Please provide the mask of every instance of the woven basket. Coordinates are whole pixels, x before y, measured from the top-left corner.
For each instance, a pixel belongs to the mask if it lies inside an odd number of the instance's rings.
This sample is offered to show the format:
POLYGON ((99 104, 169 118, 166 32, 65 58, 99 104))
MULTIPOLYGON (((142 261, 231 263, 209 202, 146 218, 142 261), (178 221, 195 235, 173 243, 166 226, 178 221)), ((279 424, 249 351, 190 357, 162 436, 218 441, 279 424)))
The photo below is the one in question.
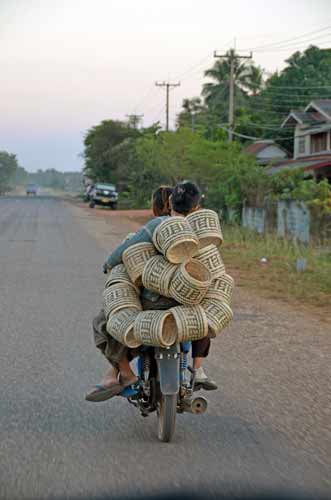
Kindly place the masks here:
POLYGON ((172 279, 170 284, 169 293, 171 297, 181 304, 187 304, 191 305, 200 303, 205 296, 211 283, 211 276, 209 271, 205 265, 194 259, 192 259, 179 266, 172 279))
POLYGON ((206 266, 210 272, 212 279, 219 277, 225 274, 225 267, 220 253, 218 248, 214 245, 208 245, 200 250, 193 258, 197 260, 206 266))
POLYGON ((107 288, 112 285, 114 284, 121 283, 125 283, 130 285, 135 288, 135 290, 139 293, 138 289, 132 282, 129 275, 126 270, 125 266, 123 264, 119 264, 111 269, 111 271, 105 283, 105 288, 107 288))
POLYGON ((134 336, 136 340, 145 345, 161 346, 166 347, 173 345, 177 340, 177 331, 175 319, 170 310, 165 311, 153 310, 147 310, 138 314, 134 324, 134 336))
POLYGON ((183 262, 193 256, 198 251, 199 243, 190 225, 184 217, 169 217, 160 224, 154 232, 153 239, 154 244, 159 251, 166 257, 169 262, 177 264, 183 262))
POLYGON ((233 313, 229 305, 215 298, 207 298, 202 301, 201 305, 205 312, 207 317, 209 329, 211 330, 212 336, 215 336, 221 332, 230 322, 233 318, 233 313))
POLYGON ((229 305, 230 305, 232 297, 234 286, 234 280, 229 274, 225 274, 220 277, 212 281, 205 298, 214 298, 224 302, 229 305))
POLYGON ((218 246, 223 242, 223 237, 220 222, 217 213, 212 210, 206 209, 202 209, 187 215, 186 220, 188 221, 199 240, 200 248, 213 244, 218 246))
POLYGON ((139 296, 133 287, 128 284, 124 283, 119 283, 110 286, 104 290, 103 295, 103 308, 107 319, 116 312, 124 308, 133 308, 137 310, 141 310, 142 308, 139 298, 139 296))
POLYGON ((124 251, 122 258, 126 269, 134 285, 139 286, 143 285, 141 279, 144 267, 146 263, 149 259, 158 254, 153 244, 148 242, 140 243, 131 246, 124 251))
POLYGON ((178 266, 169 262, 161 255, 158 255, 151 258, 145 265, 142 277, 142 282, 144 287, 161 295, 166 297, 170 297, 169 292, 170 283, 171 279, 175 272, 178 266))
POLYGON ((131 348, 136 348, 142 344, 134 338, 134 322, 139 312, 138 310, 131 308, 125 308, 117 312, 110 317, 107 323, 107 330, 109 334, 121 343, 131 348))
POLYGON ((177 327, 178 333, 178 342, 191 341, 197 340, 202 338, 206 336, 208 332, 208 324, 207 317, 203 308, 199 305, 195 305, 191 306, 178 306, 170 309, 170 311, 173 315, 175 319, 177 327))

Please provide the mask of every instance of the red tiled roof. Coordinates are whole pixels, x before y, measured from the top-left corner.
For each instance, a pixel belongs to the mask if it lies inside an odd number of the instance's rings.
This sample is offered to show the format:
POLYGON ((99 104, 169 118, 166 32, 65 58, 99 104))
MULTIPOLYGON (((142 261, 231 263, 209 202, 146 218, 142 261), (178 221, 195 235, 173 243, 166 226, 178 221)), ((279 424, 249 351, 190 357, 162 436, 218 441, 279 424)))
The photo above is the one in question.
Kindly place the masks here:
POLYGON ((267 141, 262 141, 260 142, 255 142, 247 146, 243 151, 246 153, 255 155, 262 151, 266 148, 270 146, 270 145, 274 145, 279 146, 272 141, 265 142, 267 141))
POLYGON ((311 156, 288 160, 284 160, 274 163, 270 169, 268 170, 270 173, 274 173, 283 169, 290 168, 302 168, 306 171, 313 170, 318 170, 319 168, 330 167, 331 171, 331 154, 327 155, 311 156))

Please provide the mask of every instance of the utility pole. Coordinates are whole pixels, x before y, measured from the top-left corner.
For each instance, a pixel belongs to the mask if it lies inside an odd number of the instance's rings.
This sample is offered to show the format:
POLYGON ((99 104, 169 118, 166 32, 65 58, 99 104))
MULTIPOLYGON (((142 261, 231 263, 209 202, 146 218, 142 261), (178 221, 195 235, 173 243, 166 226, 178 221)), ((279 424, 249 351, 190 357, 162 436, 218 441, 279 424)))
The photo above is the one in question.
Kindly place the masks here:
POLYGON ((167 82, 163 81, 164 82, 155 82, 155 85, 161 87, 166 87, 166 131, 170 130, 169 129, 169 94, 170 88, 172 88, 180 86, 180 82, 174 83, 167 82))
POLYGON ((144 116, 143 114, 137 114, 131 113, 133 114, 127 114, 126 116, 129 120, 129 126, 131 126, 135 129, 137 129, 139 125, 140 122, 144 116))
POLYGON ((228 124, 228 139, 230 143, 233 139, 234 119, 234 101, 235 95, 234 91, 235 83, 235 61, 243 59, 252 59, 252 51, 249 56, 241 56, 235 52, 235 49, 231 49, 227 54, 218 54, 214 50, 214 57, 217 58, 223 59, 225 58, 229 60, 230 64, 229 90, 229 101, 228 124))

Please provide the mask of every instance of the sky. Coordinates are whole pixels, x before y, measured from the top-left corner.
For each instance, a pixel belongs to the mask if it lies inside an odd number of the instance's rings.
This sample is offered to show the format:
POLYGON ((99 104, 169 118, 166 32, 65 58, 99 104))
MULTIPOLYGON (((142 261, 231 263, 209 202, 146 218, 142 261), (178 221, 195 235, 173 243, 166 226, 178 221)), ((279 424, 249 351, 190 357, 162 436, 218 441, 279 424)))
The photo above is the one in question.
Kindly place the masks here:
POLYGON ((310 42, 322 47, 331 47, 331 0, 203 0, 67 0, 0 0, 0 149, 16 154, 20 164, 29 171, 50 168, 66 171, 80 170, 83 166, 82 154, 84 136, 89 128, 106 119, 125 119, 131 113, 144 114, 143 125, 147 126, 156 121, 165 122, 165 89, 155 86, 155 81, 182 82, 170 94, 170 122, 173 126, 183 98, 199 95, 204 81, 203 72, 214 64, 213 51, 217 50, 221 53, 235 46, 238 52, 247 56, 252 48, 254 62, 264 68, 266 74, 284 68, 284 60, 298 49, 303 50, 310 42))

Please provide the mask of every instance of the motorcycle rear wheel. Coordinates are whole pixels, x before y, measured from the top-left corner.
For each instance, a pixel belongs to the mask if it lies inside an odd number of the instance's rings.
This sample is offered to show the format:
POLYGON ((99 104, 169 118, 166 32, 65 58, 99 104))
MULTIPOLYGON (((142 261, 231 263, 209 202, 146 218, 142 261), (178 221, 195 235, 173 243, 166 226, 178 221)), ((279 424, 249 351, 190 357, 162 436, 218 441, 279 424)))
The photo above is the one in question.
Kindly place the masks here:
POLYGON ((171 395, 165 395, 161 394, 160 401, 158 407, 158 437, 160 441, 165 442, 170 442, 174 434, 176 425, 176 416, 177 398, 177 394, 171 395))

